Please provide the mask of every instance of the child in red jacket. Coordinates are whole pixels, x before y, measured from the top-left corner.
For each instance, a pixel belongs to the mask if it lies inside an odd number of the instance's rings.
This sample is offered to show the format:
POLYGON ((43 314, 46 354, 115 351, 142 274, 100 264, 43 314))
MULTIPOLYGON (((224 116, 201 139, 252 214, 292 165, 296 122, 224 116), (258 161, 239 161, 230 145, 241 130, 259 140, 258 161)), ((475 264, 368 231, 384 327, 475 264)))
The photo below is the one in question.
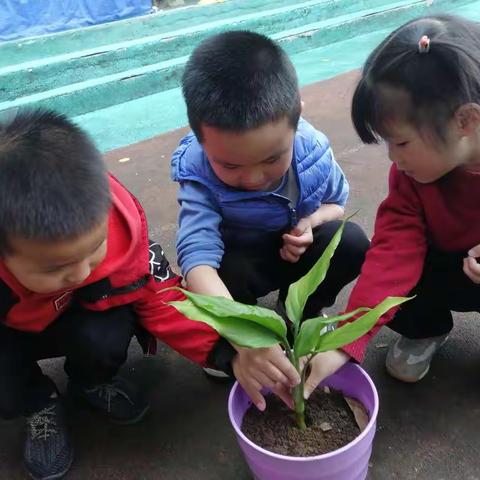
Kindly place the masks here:
POLYGON ((59 394, 52 380, 43 374, 36 360, 56 356, 66 356, 65 370, 69 377, 69 394, 106 414, 113 421, 124 424, 138 422, 148 410, 148 403, 133 386, 116 374, 125 361, 131 337, 136 334, 147 351, 154 345, 151 341, 156 336, 187 357, 200 364, 218 366, 214 360, 218 336, 208 325, 185 318, 165 302, 183 298, 178 291, 163 292, 166 288, 180 285, 180 279, 172 272, 160 246, 149 240, 145 215, 137 200, 116 180, 107 173, 100 154, 84 132, 61 115, 46 111, 20 113, 10 122, 0 126, 0 418, 26 416, 28 425, 24 454, 25 467, 34 479, 61 478, 68 470, 73 460, 73 449, 69 440, 59 394))

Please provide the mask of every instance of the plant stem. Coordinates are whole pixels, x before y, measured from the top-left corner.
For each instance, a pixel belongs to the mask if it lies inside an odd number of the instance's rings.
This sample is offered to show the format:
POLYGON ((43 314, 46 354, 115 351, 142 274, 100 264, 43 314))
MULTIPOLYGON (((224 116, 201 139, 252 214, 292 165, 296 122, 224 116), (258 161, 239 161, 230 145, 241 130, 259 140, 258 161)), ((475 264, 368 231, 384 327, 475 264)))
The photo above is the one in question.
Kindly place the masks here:
POLYGON ((303 387, 303 381, 299 384, 293 388, 293 398, 295 410, 295 414, 297 426, 302 430, 306 429, 305 418, 305 405, 303 395, 304 388, 303 387))
POLYGON ((288 357, 299 373, 301 378, 301 382, 297 386, 293 387, 292 392, 292 396, 294 405, 296 422, 297 426, 302 430, 306 429, 305 418, 305 403, 303 395, 304 395, 304 379, 300 372, 299 359, 296 358, 292 350, 288 348, 287 353, 288 357))

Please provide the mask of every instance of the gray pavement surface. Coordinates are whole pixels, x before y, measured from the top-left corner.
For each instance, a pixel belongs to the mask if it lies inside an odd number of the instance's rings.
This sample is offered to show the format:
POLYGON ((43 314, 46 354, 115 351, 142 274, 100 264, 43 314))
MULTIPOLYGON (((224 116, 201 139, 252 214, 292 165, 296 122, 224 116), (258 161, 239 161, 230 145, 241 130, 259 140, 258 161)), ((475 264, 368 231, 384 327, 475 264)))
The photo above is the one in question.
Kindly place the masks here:
MULTIPOLYGON (((160 346, 158 356, 144 359, 137 344, 132 344, 129 359, 122 372, 143 386, 150 394, 152 409, 140 425, 128 427, 113 426, 89 412, 69 408, 71 426, 76 448, 75 462, 67 478, 72 480, 246 480, 251 478, 238 447, 228 420, 226 405, 229 386, 216 384, 206 379, 199 368, 166 347, 160 346)), ((375 382, 380 395, 380 411, 368 480, 480 480, 480 436, 478 432, 480 421, 480 356, 477 314, 456 314, 456 327, 448 342, 435 358, 429 375, 417 385, 403 384, 389 377, 384 370, 385 346, 396 335, 385 328, 370 345, 364 366, 375 382)), ((357 72, 351 73, 303 88, 304 116, 329 136, 337 158, 352 184, 348 211, 360 210, 356 219, 368 232, 372 232, 376 208, 386 193, 386 179, 389 166, 384 147, 364 147, 354 134, 349 117, 349 104, 357 72)), ((129 147, 110 152, 106 156, 109 167, 142 202, 147 212, 152 236, 161 243, 170 259, 175 264, 174 240, 177 214, 176 187, 169 179, 169 158, 179 139, 187 130, 181 129, 129 147)), ((27 478, 21 467, 22 421, 0 422, 0 479, 16 480, 27 478)), ((61 359, 43 361, 43 366, 63 390, 66 382, 61 359)), ((345 305, 350 287, 346 287, 333 310, 341 310, 345 305)), ((262 301, 270 306, 275 298, 271 295, 262 301)))

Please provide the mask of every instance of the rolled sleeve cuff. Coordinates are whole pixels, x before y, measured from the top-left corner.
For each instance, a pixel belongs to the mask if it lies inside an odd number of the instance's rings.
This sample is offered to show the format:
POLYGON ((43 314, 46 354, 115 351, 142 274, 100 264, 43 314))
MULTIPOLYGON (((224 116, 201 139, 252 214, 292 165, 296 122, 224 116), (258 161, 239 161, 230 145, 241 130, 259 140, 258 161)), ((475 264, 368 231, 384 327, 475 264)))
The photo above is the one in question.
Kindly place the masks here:
POLYGON ((190 271, 195 267, 204 265, 209 266, 215 269, 219 269, 222 257, 221 255, 205 255, 200 258, 193 258, 184 260, 181 262, 179 262, 183 277, 185 278, 190 271))
POLYGON ((364 359, 366 350, 369 340, 369 336, 363 336, 354 342, 345 346, 341 347, 341 350, 348 354, 352 359, 359 363, 362 363, 364 359))

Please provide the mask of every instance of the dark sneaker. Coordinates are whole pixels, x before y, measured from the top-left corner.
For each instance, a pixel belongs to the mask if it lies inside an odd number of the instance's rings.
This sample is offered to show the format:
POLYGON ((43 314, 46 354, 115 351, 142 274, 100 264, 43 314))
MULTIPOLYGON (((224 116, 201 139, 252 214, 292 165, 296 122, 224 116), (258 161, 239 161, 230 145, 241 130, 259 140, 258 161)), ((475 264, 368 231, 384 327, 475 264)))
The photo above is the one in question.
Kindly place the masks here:
POLYGON ((69 470, 73 460, 74 452, 69 437, 66 424, 64 410, 58 398, 56 398, 46 407, 27 418, 27 426, 28 430, 24 448, 24 462, 26 469, 31 477, 36 480, 49 480, 58 479, 64 476, 69 470))
POLYGON ((69 392, 74 399, 85 403, 96 410, 106 414, 110 421, 119 424, 133 424, 139 422, 144 416, 150 408, 149 403, 131 383, 120 377, 114 377, 111 382, 91 387, 86 388, 71 382, 69 384, 69 392))

